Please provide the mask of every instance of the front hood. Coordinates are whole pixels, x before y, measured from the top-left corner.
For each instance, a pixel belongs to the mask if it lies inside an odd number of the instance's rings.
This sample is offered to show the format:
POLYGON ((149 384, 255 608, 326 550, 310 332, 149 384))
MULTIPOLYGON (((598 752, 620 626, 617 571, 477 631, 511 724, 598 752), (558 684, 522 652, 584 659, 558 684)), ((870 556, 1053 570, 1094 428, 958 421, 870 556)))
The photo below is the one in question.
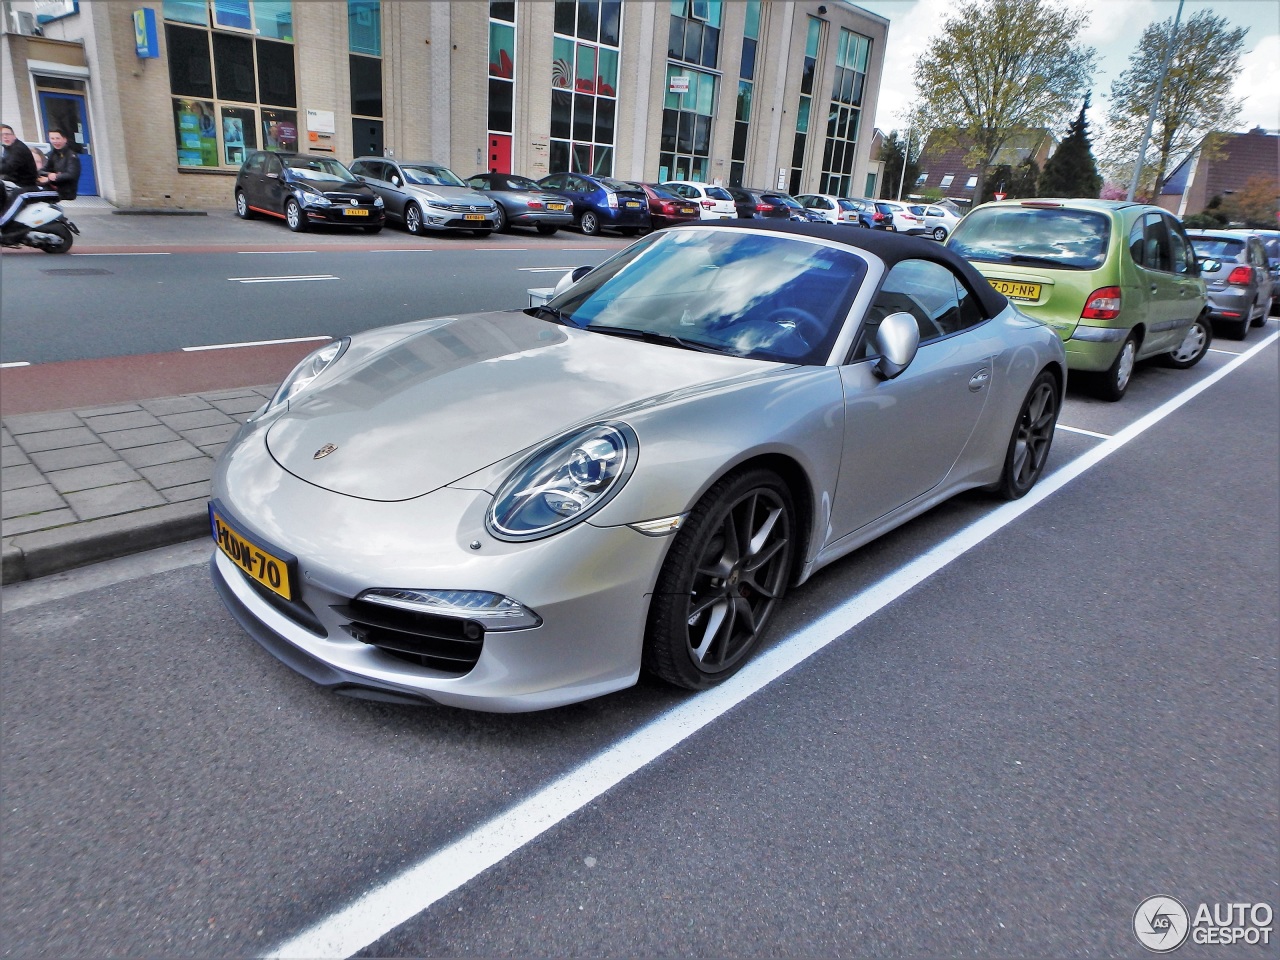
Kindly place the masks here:
POLYGON ((492 204, 489 198, 478 192, 468 187, 458 187, 443 185, 422 185, 410 184, 405 188, 410 192, 424 199, 429 200, 441 201, 452 204, 478 205, 482 210, 490 209, 492 204))
POLYGON ((327 180, 312 180, 294 173, 289 178, 290 183, 311 187, 331 199, 336 197, 341 198, 357 197, 371 202, 375 195, 372 189, 366 184, 360 181, 348 182, 337 182, 331 179, 327 180))
POLYGON ((759 377, 779 370, 778 364, 694 352, 580 331, 511 311, 439 319, 420 332, 356 362, 330 382, 303 395, 268 427, 266 442, 272 456, 285 470, 306 481, 341 494, 372 500, 393 501, 419 497, 578 425, 623 415, 635 406, 660 402, 672 394, 730 380, 759 377))

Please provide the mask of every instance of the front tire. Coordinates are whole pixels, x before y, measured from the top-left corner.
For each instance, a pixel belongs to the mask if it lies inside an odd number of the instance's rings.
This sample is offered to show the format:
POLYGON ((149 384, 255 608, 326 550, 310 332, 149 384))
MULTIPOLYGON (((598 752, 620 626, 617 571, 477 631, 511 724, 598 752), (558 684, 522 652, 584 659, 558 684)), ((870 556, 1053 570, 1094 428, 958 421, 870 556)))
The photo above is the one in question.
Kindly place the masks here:
POLYGON ((580 228, 582 233, 587 236, 595 236, 599 234, 601 230, 599 218, 595 213, 588 211, 583 214, 580 221, 580 228))
POLYGON ((998 490, 1001 496, 1009 500, 1020 499, 1033 487, 1043 474, 1053 439, 1060 407, 1060 397, 1056 380, 1050 372, 1042 371, 1033 383, 1020 410, 1011 435, 998 490))
POLYGON ((285 211, 285 217, 286 223, 291 231, 300 233, 306 231, 308 225, 306 215, 298 201, 292 198, 286 202, 285 211))
POLYGON ((508 220, 506 212, 502 206, 495 201, 496 211, 496 218, 493 232, 506 233, 510 231, 510 224, 508 220))
POLYGON ((408 233, 415 236, 421 236, 425 231, 422 209, 415 203, 410 203, 406 208, 404 218, 405 226, 408 233))
POLYGON ((1111 367, 1099 376, 1095 383, 1095 394, 1101 399, 1111 402, 1119 401, 1125 394, 1130 383, 1135 365, 1138 345, 1137 336, 1131 332, 1124 342, 1111 367))
POLYGON ((246 197, 243 191, 237 191, 235 197, 236 212, 238 217, 245 220, 254 219, 256 215, 249 205, 246 197))
POLYGON ((939 242, 945 242, 948 233, 944 227, 939 226, 933 230, 932 235, 935 240, 939 242))
POLYGON ((55 222, 41 228, 41 232, 53 234, 61 240, 60 244, 55 247, 42 246, 40 249, 44 252, 50 254, 62 254, 69 253, 73 244, 73 236, 66 224, 55 222))
POLYGON ((1195 365, 1205 356, 1212 342, 1212 327, 1208 319, 1203 314, 1198 316, 1186 333, 1182 342, 1176 349, 1165 355, 1164 360, 1165 365, 1177 369, 1186 369, 1195 365))
POLYGON ((643 662, 647 671, 676 686, 697 691, 717 685, 737 672, 761 643, 766 626, 789 581, 795 548, 794 507, 789 489, 773 472, 752 470, 723 478, 702 497, 671 545, 657 581, 647 623, 643 662))

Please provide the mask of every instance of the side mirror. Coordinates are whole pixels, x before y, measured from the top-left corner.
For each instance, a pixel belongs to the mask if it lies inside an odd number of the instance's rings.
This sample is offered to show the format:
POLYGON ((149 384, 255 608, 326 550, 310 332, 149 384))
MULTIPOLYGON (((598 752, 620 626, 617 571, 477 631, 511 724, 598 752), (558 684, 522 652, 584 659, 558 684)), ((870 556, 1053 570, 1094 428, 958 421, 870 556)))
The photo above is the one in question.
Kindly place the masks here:
POLYGON ((557 284, 552 294, 553 298, 576 283, 592 270, 593 266, 579 266, 563 276, 557 284))
POLYGON ((1211 257, 1201 257, 1199 263, 1201 272, 1217 272, 1221 267, 1221 261, 1211 257))
POLYGON ((392 175, 390 181, 393 186, 399 187, 401 184, 401 179, 396 175, 392 175))
POLYGON ((891 380, 900 375, 914 359, 919 345, 919 328, 915 318, 910 313, 898 312, 888 315, 880 324, 876 333, 877 346, 881 355, 873 369, 878 376, 885 380, 891 380))

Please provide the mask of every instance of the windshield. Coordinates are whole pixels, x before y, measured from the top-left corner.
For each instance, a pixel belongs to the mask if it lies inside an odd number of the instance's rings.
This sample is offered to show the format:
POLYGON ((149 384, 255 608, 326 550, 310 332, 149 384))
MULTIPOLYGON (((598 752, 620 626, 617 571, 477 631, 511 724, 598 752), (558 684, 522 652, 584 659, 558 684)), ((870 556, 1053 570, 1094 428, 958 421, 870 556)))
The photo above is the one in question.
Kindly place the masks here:
POLYGON ((683 199, 668 188, 656 185, 647 185, 647 189, 654 196, 661 199, 679 201, 683 199))
POLYGON ((709 186, 705 188, 708 197, 718 200, 725 200, 732 201, 733 197, 723 188, 716 186, 709 186))
POLYGON ((1236 259, 1243 250, 1245 245, 1243 241, 1222 238, 1204 237, 1191 234, 1190 238, 1197 256, 1218 259, 1236 259))
POLYGON ((1096 269, 1105 263, 1110 237, 1110 219, 1099 212, 1064 209, 1026 208, 1020 206, 979 208, 971 213, 956 226, 948 246, 961 256, 972 261, 999 263, 1031 263, 1052 268, 1096 269))
POLYGON ((865 272, 866 263, 849 249, 827 246, 807 239, 723 229, 684 228, 650 236, 605 262, 549 304, 563 322, 605 333, 617 329, 735 356, 792 363, 824 364, 865 272))
POLYGON ((446 167, 432 164, 403 164, 401 168, 408 183, 422 185, 445 185, 459 187, 466 186, 453 172, 446 167))
POLYGON ((340 162, 327 158, 319 158, 296 156, 281 158, 286 166, 307 180, 318 181, 352 182, 356 179, 340 162))
POLYGON ((643 192, 639 185, 636 183, 618 180, 610 178, 598 178, 600 183, 609 189, 614 191, 643 192))
POLYGON ((837 202, 840 208, 845 211, 856 211, 856 208, 852 201, 847 199, 838 199, 837 202))

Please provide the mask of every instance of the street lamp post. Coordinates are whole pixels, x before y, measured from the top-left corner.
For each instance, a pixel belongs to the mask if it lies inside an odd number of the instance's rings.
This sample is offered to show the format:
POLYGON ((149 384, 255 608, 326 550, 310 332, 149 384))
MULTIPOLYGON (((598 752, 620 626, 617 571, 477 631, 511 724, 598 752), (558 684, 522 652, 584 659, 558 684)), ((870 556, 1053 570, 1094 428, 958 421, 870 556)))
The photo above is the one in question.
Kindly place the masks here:
POLYGON ((897 195, 897 199, 900 203, 902 199, 906 167, 909 161, 909 156, 911 135, 912 131, 910 127, 908 127, 906 141, 903 154, 899 188, 897 195))
POLYGON ((1127 195, 1127 201, 1133 201, 1136 194, 1149 141, 1176 40, 1178 27, 1185 0, 1179 0, 1179 4, 1163 60, 1155 94, 1144 133, 1138 153, 1133 176, 1127 195))

